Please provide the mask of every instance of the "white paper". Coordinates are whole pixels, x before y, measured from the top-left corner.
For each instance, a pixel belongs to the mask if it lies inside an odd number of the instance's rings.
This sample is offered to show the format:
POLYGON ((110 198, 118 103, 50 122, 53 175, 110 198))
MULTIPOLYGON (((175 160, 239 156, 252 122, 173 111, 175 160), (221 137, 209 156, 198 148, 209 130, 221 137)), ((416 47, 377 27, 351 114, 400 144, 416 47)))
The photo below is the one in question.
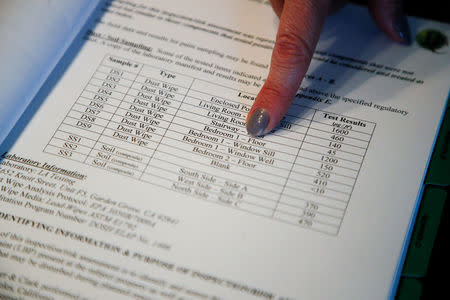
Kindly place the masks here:
MULTIPOLYGON (((450 72, 448 56, 421 48, 415 43, 409 47, 392 43, 375 27, 364 8, 349 6, 328 20, 310 68, 293 105, 279 129, 262 139, 250 139, 241 124, 266 75, 277 22, 270 6, 253 1, 113 1, 96 25, 85 34, 86 44, 11 149, 3 149, 0 173, 1 293, 10 296, 38 295, 42 297, 82 299, 113 298, 150 299, 384 299, 394 296, 398 273, 416 210, 420 188, 445 103, 450 72)), ((449 36, 450 26, 411 18, 412 33, 435 27, 449 36)))
POLYGON ((2 96, 0 107, 0 143, 2 142, 49 75, 88 18, 99 1, 79 0, 54 1, 42 0, 16 0, 12 1, 2 0, 0 4, 0 39, 2 43, 0 50, 0 58, 3 72, 0 76, 0 89, 2 96))

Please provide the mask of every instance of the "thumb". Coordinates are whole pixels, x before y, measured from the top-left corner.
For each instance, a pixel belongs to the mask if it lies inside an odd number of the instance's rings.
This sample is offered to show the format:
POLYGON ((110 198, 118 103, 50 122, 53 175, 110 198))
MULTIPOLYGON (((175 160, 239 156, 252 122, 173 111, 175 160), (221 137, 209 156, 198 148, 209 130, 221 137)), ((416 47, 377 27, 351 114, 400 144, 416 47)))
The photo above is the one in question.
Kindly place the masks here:
POLYGON ((330 4, 330 0, 285 0, 281 14, 279 27, 274 48, 272 54, 271 65, 268 77, 256 99, 247 117, 247 130, 250 135, 257 136, 264 134, 275 128, 287 111, 310 64, 321 30, 324 20, 329 11, 330 4))

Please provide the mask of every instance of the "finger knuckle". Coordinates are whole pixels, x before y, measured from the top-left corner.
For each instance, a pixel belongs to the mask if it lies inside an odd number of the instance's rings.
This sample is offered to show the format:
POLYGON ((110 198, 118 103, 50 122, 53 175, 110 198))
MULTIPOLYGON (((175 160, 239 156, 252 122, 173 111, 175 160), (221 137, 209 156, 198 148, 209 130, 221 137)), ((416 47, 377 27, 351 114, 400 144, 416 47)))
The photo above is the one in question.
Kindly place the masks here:
POLYGON ((263 93, 265 97, 269 102, 288 103, 290 102, 290 92, 288 88, 282 84, 278 84, 275 82, 271 82, 271 84, 266 85, 263 93))
POLYGON ((273 51, 273 55, 282 62, 288 64, 298 64, 302 63, 307 62, 312 58, 313 52, 312 48, 306 40, 300 35, 293 33, 286 33, 286 34, 279 35, 273 51))

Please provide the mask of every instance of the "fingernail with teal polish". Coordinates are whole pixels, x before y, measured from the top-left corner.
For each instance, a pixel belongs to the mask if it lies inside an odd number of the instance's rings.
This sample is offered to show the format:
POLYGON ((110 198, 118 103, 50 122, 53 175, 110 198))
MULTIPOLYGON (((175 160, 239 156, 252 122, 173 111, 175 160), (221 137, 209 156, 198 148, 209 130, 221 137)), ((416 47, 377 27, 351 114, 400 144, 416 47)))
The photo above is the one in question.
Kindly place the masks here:
POLYGON ((404 14, 400 14, 397 18, 396 21, 395 28, 398 34, 403 41, 403 44, 408 45, 410 45, 412 41, 411 38, 411 33, 409 25, 407 18, 404 14))
POLYGON ((264 109, 258 108, 253 113, 249 119, 247 123, 247 131, 251 136, 256 137, 262 135, 266 128, 269 122, 270 117, 268 111, 264 109))

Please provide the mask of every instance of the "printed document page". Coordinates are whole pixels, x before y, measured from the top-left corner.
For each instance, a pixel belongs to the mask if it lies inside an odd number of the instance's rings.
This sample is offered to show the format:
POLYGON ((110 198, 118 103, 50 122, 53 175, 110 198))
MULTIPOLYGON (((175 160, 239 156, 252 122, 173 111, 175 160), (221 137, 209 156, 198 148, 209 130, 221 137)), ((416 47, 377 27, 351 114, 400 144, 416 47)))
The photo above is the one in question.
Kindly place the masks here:
MULTIPOLYGON (((272 299, 385 299, 393 296, 417 205, 420 188, 447 98, 450 70, 447 49, 425 49, 415 42, 410 47, 393 43, 379 31, 363 7, 349 6, 328 19, 309 70, 286 117, 275 131, 259 139, 246 134, 244 120, 267 75, 278 21, 270 6, 262 1, 220 1, 132 0, 105 2, 82 37, 84 43, 71 64, 45 98, 21 134, 0 150, 0 296, 48 299, 272 299)), ((410 18, 412 34, 431 28, 450 36, 449 25, 410 18)))

